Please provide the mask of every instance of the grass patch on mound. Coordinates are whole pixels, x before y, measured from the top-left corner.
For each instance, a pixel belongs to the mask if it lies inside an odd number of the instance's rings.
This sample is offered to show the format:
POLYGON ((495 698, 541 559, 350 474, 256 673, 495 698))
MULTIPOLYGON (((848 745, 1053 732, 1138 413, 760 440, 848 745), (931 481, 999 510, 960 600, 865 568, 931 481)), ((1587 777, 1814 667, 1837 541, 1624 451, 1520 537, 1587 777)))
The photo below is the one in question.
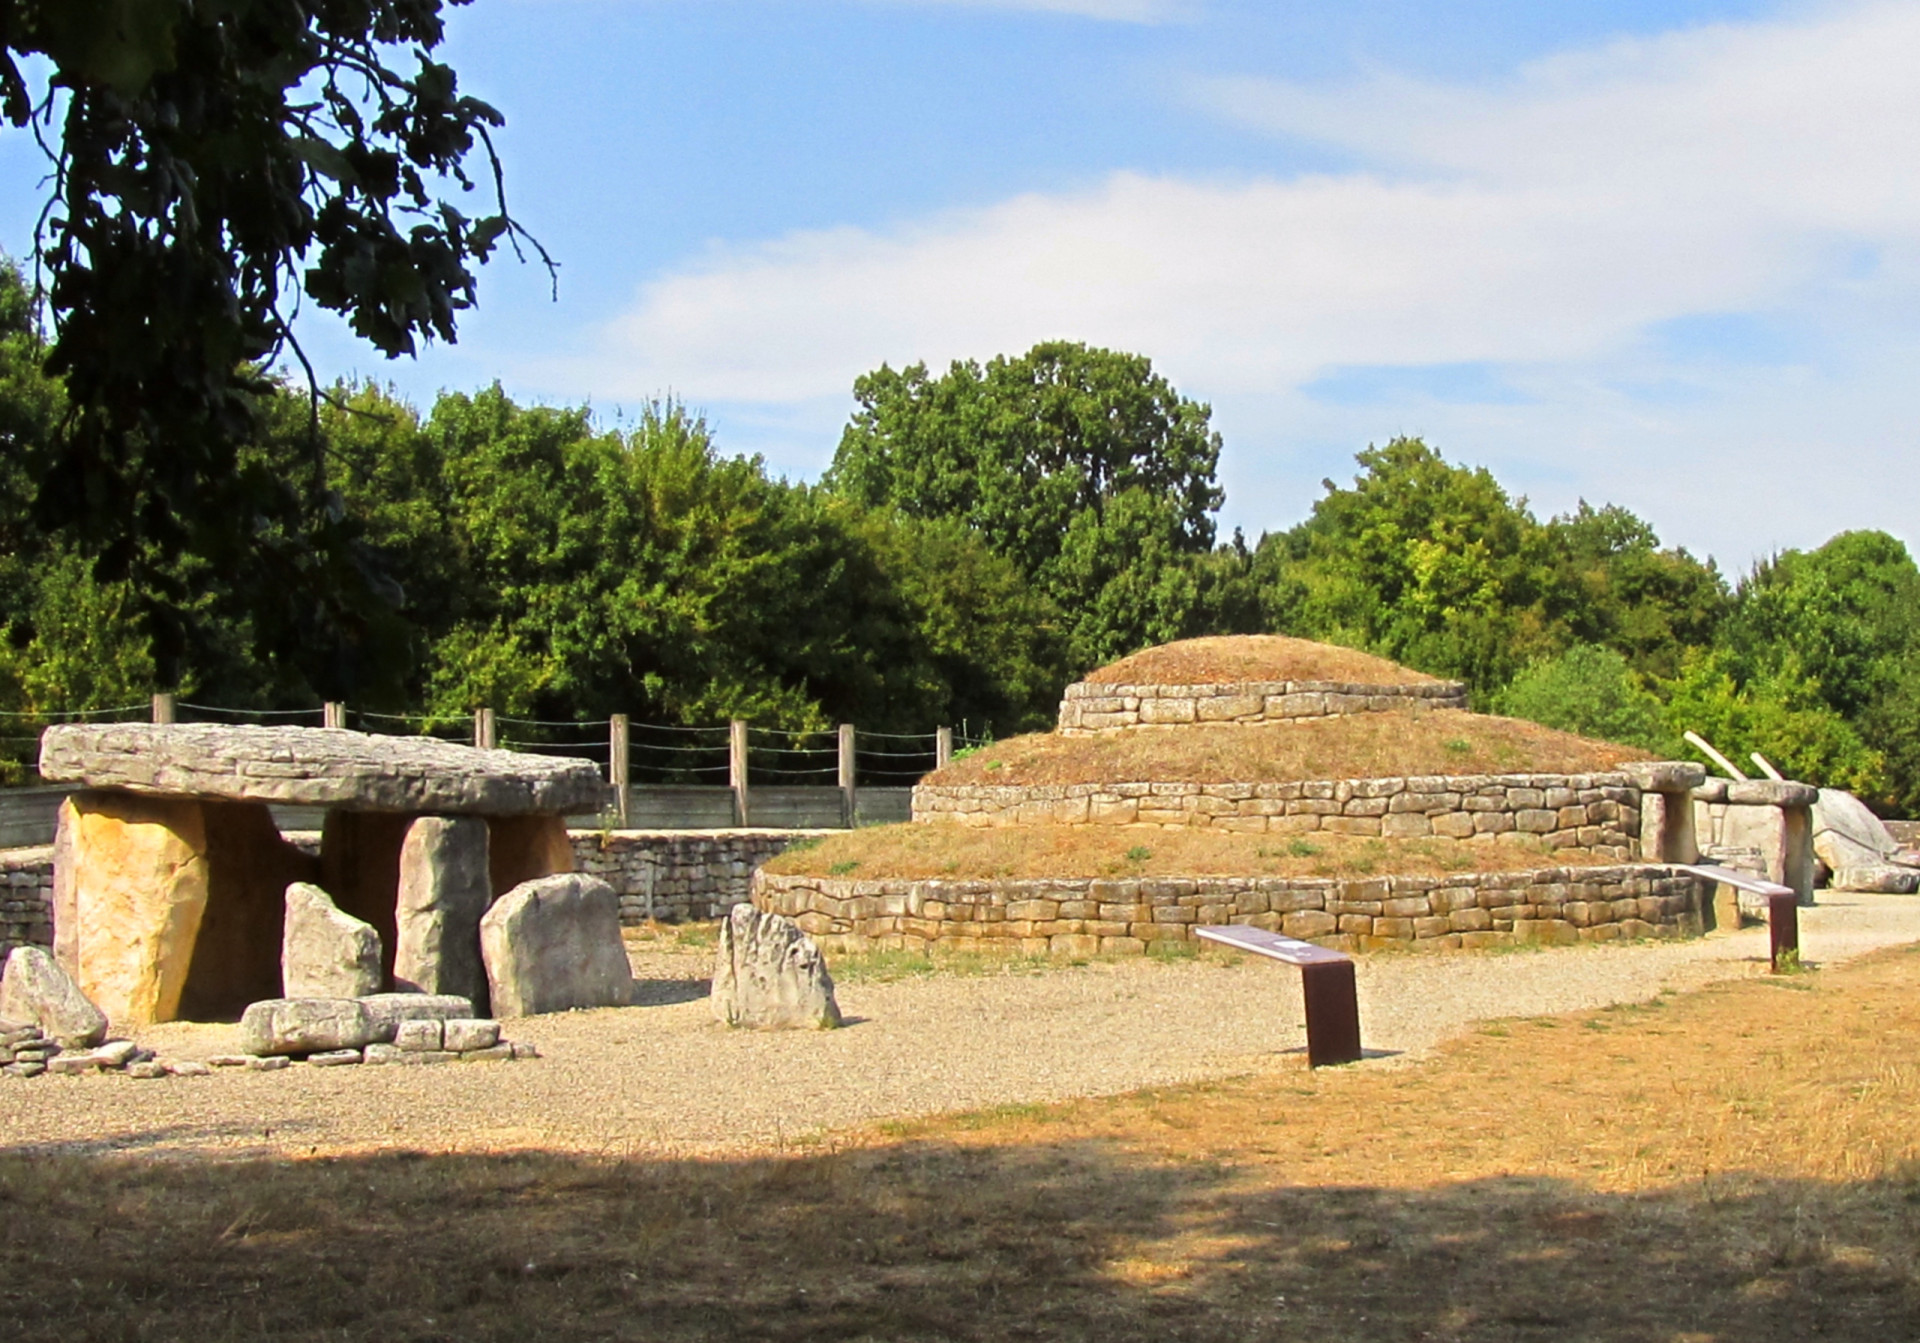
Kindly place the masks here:
POLYGON ((1091 672, 1084 680, 1096 684, 1126 684, 1197 685, 1268 681, 1326 681, 1373 685, 1399 685, 1436 682, 1436 678, 1357 650, 1280 635, 1215 636, 1183 640, 1148 649, 1091 672))
POLYGON ((1274 724, 1143 728, 1078 736, 1030 733, 968 752, 923 781, 935 785, 1038 785, 1113 782, 1254 783, 1409 776, 1511 773, 1592 773, 1652 757, 1638 748, 1586 738, 1524 721, 1452 709, 1347 715, 1274 724))
POLYGON ((768 873, 857 879, 1099 878, 1225 876, 1344 877, 1397 874, 1437 876, 1594 864, 1597 860, 1582 852, 1554 849, 1532 836, 1494 842, 1465 842, 1439 838, 1394 840, 1327 834, 1276 836, 1151 827, 1035 826, 975 827, 941 823, 908 823, 834 834, 807 848, 785 852, 764 865, 768 873))

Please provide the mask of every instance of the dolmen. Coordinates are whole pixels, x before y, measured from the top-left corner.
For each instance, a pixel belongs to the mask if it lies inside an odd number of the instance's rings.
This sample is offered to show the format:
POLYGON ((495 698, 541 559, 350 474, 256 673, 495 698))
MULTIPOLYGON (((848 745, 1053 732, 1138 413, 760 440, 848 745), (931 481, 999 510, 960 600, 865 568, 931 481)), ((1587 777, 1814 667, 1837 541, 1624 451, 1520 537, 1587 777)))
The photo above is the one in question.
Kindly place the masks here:
MULTIPOLYGON (((61 807, 55 846, 54 958, 119 1030, 170 1020, 235 1020, 252 1004, 285 996, 361 997, 384 988, 488 1002, 490 972, 513 984, 515 1004, 610 1005, 628 990, 596 962, 594 984, 570 993, 533 991, 505 944, 497 967, 482 958, 482 923, 495 903, 524 885, 574 871, 565 817, 602 809, 607 789, 591 762, 325 728, 114 724, 52 726, 42 737, 39 770, 45 780, 83 785, 61 807), (279 834, 269 803, 326 808, 319 852, 309 854, 279 834)), ((613 895, 555 903, 546 884, 510 902, 601 913, 613 895)))

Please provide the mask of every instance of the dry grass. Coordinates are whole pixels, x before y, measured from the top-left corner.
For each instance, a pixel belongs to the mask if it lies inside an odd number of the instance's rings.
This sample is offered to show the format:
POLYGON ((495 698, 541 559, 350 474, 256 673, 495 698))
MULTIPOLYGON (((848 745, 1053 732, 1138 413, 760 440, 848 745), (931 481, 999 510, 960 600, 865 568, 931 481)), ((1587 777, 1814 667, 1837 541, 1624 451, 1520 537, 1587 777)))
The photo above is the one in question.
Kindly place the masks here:
POLYGON ((1371 685, 1398 685, 1433 682, 1438 679, 1357 650, 1280 635, 1216 636, 1184 640, 1150 648, 1090 673, 1084 680, 1099 684, 1170 684, 1197 685, 1266 681, 1324 681, 1371 685))
POLYGON ((1570 773, 1603 771, 1649 756, 1637 748, 1589 739, 1526 722, 1453 709, 1348 715, 1263 725, 1219 725, 1153 728, 1075 736, 1031 733, 966 753, 924 781, 941 785, 1025 785, 1110 782, 1251 783, 1409 776, 1531 772, 1570 773))
POLYGON ((1439 838, 1394 840, 1327 834, 1293 836, 1243 835, 1198 829, 1050 825, 975 827, 935 822, 863 828, 792 848, 764 865, 770 873, 793 875, 928 879, 1246 876, 1349 877, 1386 873, 1438 876, 1466 872, 1501 872, 1550 866, 1584 865, 1596 861, 1582 852, 1554 849, 1532 836, 1494 842, 1465 842, 1439 838))
POLYGON ((1224 1084, 895 1125, 819 1149, 724 1161, 597 1159, 535 1153, 210 1163, 0 1155, 0 1294, 8 1339, 649 1340, 1461 1340, 1612 1339, 1688 1343, 1786 1343, 1814 1337, 1880 1343, 1920 1333, 1919 1071, 1910 1044, 1920 1032, 1919 956, 1909 947, 1814 976, 1741 982, 1638 1007, 1495 1025, 1410 1069, 1291 1070, 1224 1084))

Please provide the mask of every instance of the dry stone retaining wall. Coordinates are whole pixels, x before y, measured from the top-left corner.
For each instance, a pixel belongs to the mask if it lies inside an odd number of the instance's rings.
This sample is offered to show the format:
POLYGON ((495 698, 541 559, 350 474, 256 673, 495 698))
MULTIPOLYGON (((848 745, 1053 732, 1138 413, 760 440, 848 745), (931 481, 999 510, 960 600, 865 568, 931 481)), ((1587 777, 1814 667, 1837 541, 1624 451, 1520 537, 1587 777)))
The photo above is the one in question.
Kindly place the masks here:
POLYGON ((644 923, 650 917, 665 923, 722 918, 736 905, 749 900, 754 869, 813 832, 757 830, 736 832, 692 832, 574 831, 572 837, 578 868, 607 882, 619 894, 621 921, 628 926, 644 923))
POLYGON ((1699 935, 1705 883, 1670 865, 1609 865, 1439 877, 1137 879, 855 880, 759 873, 754 880, 755 907, 788 916, 830 948, 996 950, 1077 955, 1139 952, 1155 941, 1188 942, 1193 925, 1243 923, 1353 951, 1416 943, 1449 948, 1475 948, 1526 942, 1576 942, 1699 935))
POLYGON ((36 946, 51 950, 52 945, 53 873, 53 851, 51 846, 0 851, 0 963, 16 946, 36 946))
POLYGON ((1312 681, 1273 681, 1186 685, 1074 683, 1067 687, 1057 722, 1062 735, 1078 735, 1139 727, 1226 723, 1273 723, 1339 715, 1399 710, 1414 707, 1465 709, 1467 702, 1465 685, 1458 682, 1426 682, 1402 685, 1381 685, 1312 681))
POLYGON ((1037 824, 1195 826, 1244 833, 1302 834, 1320 832, 1396 838, 1436 836, 1459 839, 1529 836, 1614 861, 1639 856, 1641 789, 1626 772, 1579 775, 1444 776, 1257 784, 1132 783, 1043 786, 921 785, 913 793, 913 819, 985 826, 1037 824))

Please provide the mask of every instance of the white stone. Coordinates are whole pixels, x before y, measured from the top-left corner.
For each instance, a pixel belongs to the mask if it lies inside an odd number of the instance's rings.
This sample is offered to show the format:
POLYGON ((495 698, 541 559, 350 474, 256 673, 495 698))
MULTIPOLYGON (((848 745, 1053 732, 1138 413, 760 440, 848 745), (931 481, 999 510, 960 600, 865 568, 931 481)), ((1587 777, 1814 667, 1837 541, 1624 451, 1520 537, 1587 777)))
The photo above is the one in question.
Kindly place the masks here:
POLYGON ((477 1050, 491 1049, 499 1043, 501 1028, 498 1020, 484 1019, 453 1020, 444 1023, 443 1046, 448 1051, 465 1053, 477 1050))
POLYGON ((90 1048, 105 1039, 109 1021, 44 949, 32 946, 17 947, 7 956, 4 972, 0 974, 0 1019, 37 1025, 46 1036, 70 1048, 90 1048))
POLYGON ((443 1036, 444 1024, 441 1020, 424 1019, 402 1021, 398 1025, 393 1044, 399 1051, 417 1053, 437 1051, 443 1048, 443 1036))
POLYGON ((326 891, 310 883, 296 882, 286 888, 281 960, 283 992, 288 998, 355 998, 378 992, 382 986, 382 950, 378 933, 372 926, 339 910, 326 891))
POLYGON ((832 1028, 842 1025, 832 980, 818 947, 793 920, 743 904, 735 906, 722 926, 710 998, 714 1016, 728 1025, 765 1029, 832 1028))
POLYGON ((367 1012, 372 1030, 371 1041, 393 1042, 400 1023, 411 1020, 431 1020, 436 1022, 454 1018, 470 1018, 474 1016, 474 1005, 471 1000, 459 995, 435 995, 411 993, 389 993, 365 996, 359 1000, 367 1012))
POLYGON ((496 1016, 522 1016, 581 1008, 627 1005, 631 1000, 632 976, 621 933, 618 898, 605 882, 584 874, 570 872, 521 883, 497 900, 481 921, 482 956, 489 982, 492 1010, 496 1016))
POLYGON ((284 999, 259 1001, 247 1007, 240 1024, 240 1046, 245 1053, 256 1056, 304 1054, 361 1048, 374 1040, 373 1025, 366 1007, 359 1000, 318 998, 284 999))

